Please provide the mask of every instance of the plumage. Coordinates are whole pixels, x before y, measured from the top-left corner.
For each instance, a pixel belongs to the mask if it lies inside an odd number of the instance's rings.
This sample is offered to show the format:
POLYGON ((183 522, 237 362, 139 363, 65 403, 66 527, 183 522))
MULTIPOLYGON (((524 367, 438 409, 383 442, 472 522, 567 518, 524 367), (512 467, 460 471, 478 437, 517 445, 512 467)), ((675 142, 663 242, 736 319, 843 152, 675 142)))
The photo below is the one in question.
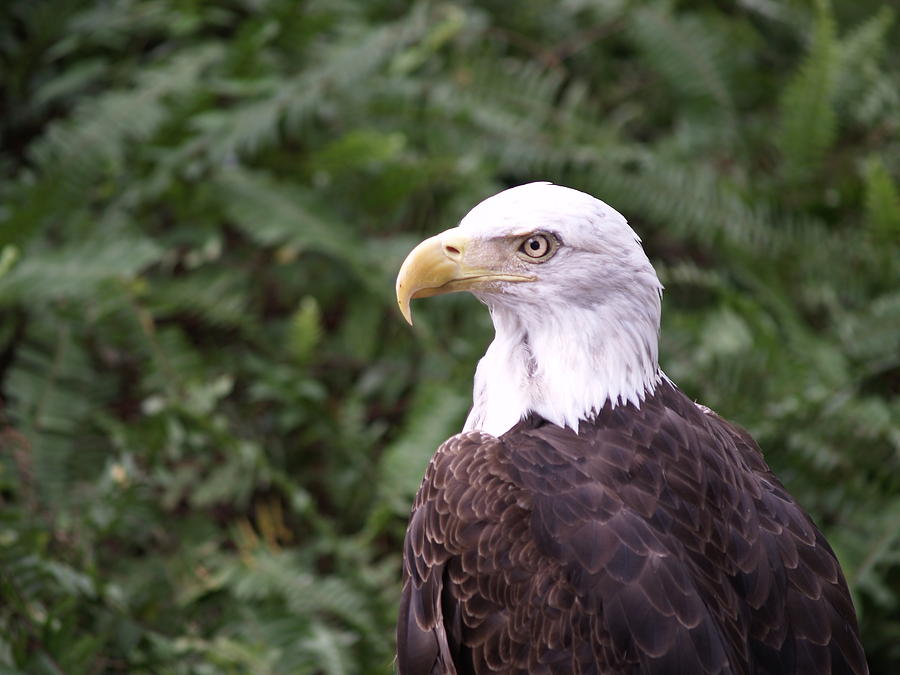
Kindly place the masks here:
MULTIPOLYGON (((414 503, 404 546, 403 585, 397 635, 397 665, 401 675, 452 673, 866 673, 867 669, 850 596, 835 555, 816 526, 781 485, 749 434, 687 398, 659 369, 655 359, 659 308, 644 305, 661 290, 634 234, 621 216, 590 196, 546 183, 507 190, 469 214, 471 234, 429 244, 443 248, 458 267, 429 278, 430 284, 461 280, 490 306, 498 334, 476 376, 475 405, 466 430, 445 442, 432 457, 414 503), (506 250, 536 232, 550 232, 560 248, 533 271, 503 257, 506 250), (573 390, 562 407, 549 400, 566 380, 573 390), (569 351, 562 345, 572 331, 582 336, 569 351), (508 400, 491 402, 492 392, 506 392, 508 400), (621 267, 591 275, 598 264, 621 267), (562 355, 546 356, 554 340, 562 355), (565 290, 573 277, 577 291, 565 290)), ((412 296, 437 294, 409 290, 410 275, 402 271, 397 287, 402 309, 412 296)))

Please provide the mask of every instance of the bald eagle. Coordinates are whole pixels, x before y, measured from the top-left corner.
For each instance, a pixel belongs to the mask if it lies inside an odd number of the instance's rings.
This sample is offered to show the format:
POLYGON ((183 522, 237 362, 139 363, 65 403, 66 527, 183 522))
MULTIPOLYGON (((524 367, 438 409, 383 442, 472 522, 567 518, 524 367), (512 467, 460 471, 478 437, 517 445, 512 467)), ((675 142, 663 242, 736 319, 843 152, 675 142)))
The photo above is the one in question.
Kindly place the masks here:
POLYGON ((440 673, 770 673, 867 673, 852 600, 835 555, 819 530, 767 466, 755 441, 743 430, 685 396, 658 367, 658 345, 662 287, 634 231, 616 210, 588 194, 544 182, 507 189, 477 205, 456 227, 422 242, 405 260, 397 281, 397 299, 408 322, 411 299, 467 289, 489 307, 496 334, 475 372, 473 407, 462 432, 446 441, 432 457, 413 505, 403 552, 403 587, 397 630, 397 664, 400 675, 440 673))

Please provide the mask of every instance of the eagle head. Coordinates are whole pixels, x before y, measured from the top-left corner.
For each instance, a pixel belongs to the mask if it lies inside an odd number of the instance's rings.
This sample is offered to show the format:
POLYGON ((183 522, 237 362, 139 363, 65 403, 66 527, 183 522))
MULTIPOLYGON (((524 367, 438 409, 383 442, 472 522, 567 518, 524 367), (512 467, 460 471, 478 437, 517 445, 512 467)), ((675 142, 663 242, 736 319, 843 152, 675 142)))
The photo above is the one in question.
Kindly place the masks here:
POLYGON ((662 286, 636 235, 620 213, 595 197, 570 188, 543 182, 514 187, 480 202, 462 220, 458 226, 425 240, 410 253, 399 271, 396 288, 400 311, 411 324, 411 299, 469 290, 490 308, 497 336, 479 365, 475 386, 475 406, 466 427, 502 432, 529 412, 536 412, 561 425, 574 427, 608 402, 640 401, 660 378, 657 361, 662 286))

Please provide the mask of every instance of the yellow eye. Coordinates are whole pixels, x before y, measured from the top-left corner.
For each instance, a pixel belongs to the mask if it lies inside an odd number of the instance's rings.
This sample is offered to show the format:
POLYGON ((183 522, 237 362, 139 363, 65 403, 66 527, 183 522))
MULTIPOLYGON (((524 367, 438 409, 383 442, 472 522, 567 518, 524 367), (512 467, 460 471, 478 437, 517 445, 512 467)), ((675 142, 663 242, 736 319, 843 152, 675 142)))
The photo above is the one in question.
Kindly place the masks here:
POLYGON ((526 258, 533 262, 541 261, 549 257, 555 252, 557 245, 556 241, 551 236, 544 234, 533 234, 525 239, 520 246, 519 250, 526 258))

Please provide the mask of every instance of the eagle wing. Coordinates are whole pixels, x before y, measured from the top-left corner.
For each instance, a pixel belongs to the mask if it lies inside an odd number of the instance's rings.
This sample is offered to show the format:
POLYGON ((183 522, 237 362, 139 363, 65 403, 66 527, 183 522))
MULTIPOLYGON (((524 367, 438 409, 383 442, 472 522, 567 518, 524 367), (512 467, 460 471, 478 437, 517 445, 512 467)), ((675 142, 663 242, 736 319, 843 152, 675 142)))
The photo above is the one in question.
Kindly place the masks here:
POLYGON ((579 434, 530 418, 499 438, 478 432, 457 435, 444 444, 433 457, 415 501, 404 548, 404 586, 398 630, 399 673, 520 673, 639 672, 643 673, 866 672, 849 595, 833 554, 816 528, 769 471, 751 438, 713 415, 703 413, 675 389, 667 401, 649 400, 640 409, 630 406, 604 409, 592 425, 583 424, 579 434))
POLYGON ((824 536, 807 513, 798 505, 764 461, 758 445, 746 431, 707 410, 714 433, 726 444, 732 443, 743 466, 749 468, 746 495, 752 499, 753 518, 741 519, 733 513, 734 531, 725 564, 743 602, 752 611, 748 637, 754 662, 760 672, 835 673, 869 673, 851 596, 837 558, 824 536))

